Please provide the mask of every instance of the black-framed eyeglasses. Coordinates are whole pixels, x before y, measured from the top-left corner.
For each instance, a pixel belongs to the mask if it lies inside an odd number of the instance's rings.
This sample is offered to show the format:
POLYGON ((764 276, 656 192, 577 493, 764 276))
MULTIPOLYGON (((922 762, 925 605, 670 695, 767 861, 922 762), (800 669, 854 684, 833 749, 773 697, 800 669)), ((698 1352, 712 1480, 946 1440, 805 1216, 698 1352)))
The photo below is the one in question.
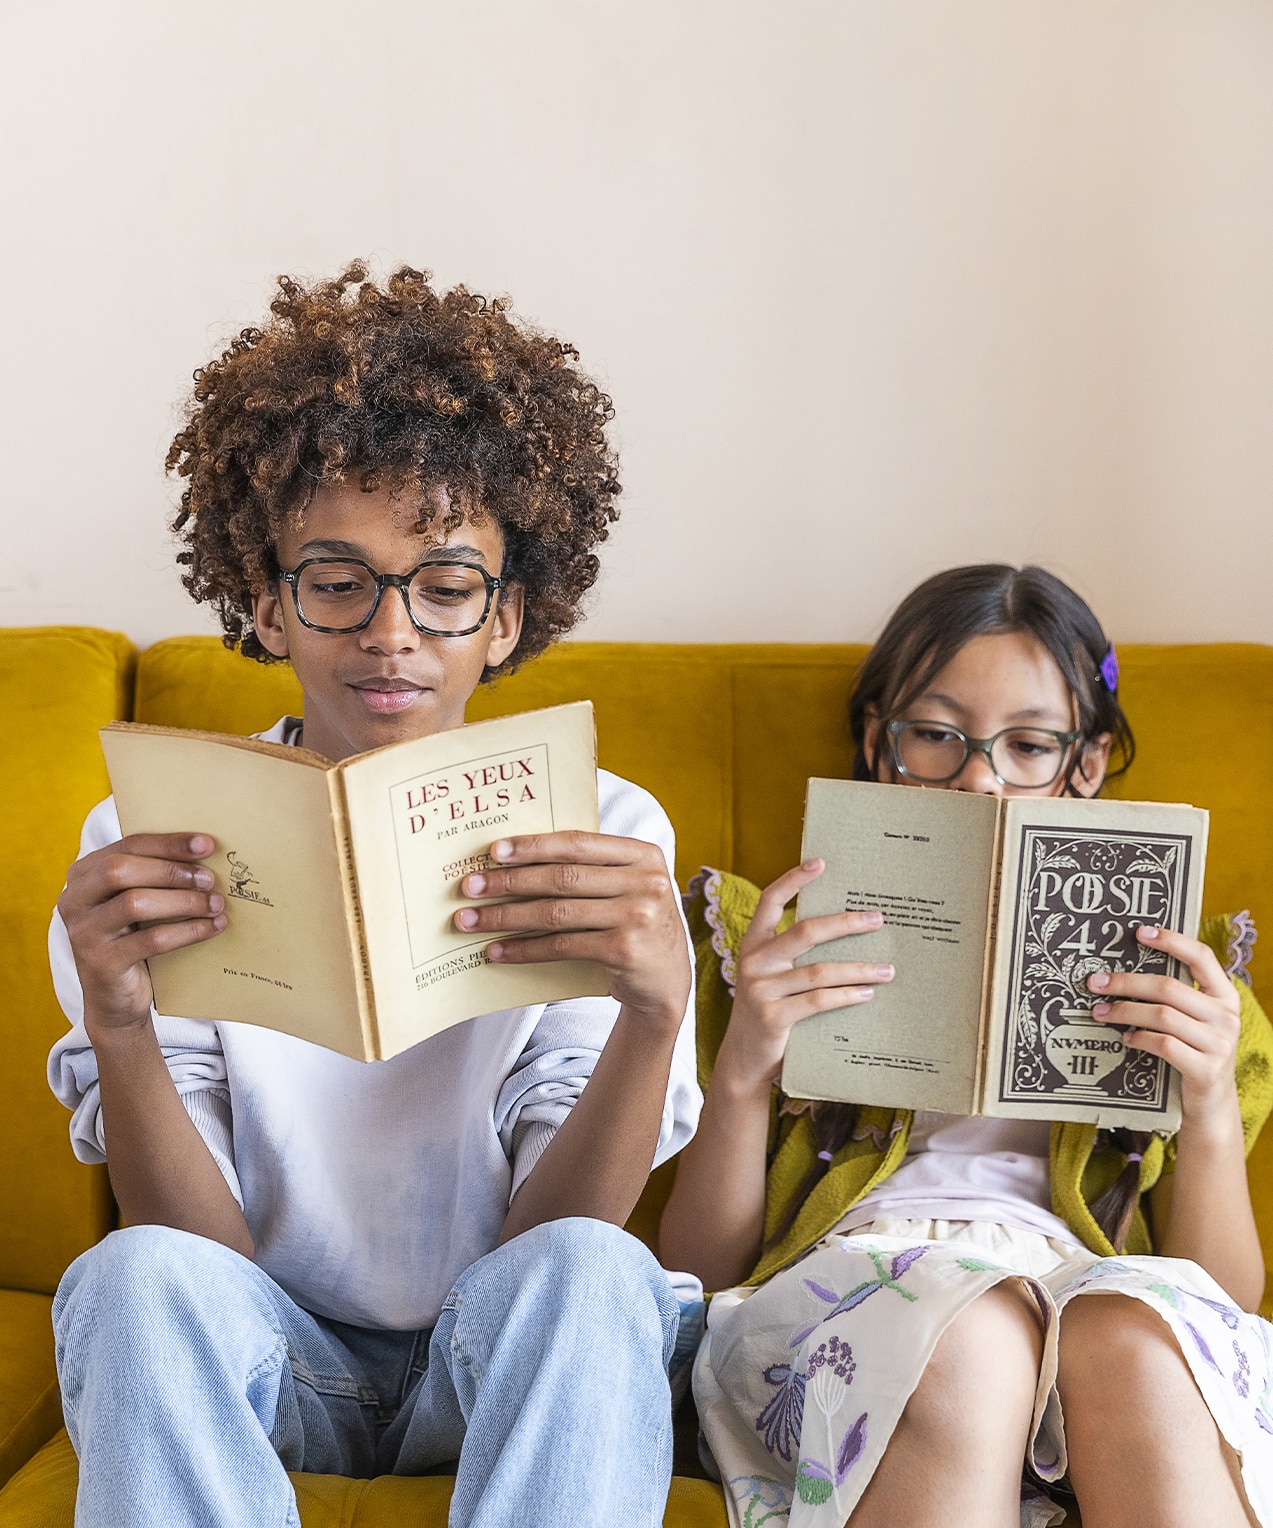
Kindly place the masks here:
POLYGON ((1021 727, 1005 729, 986 739, 973 738, 947 723, 922 720, 896 720, 886 723, 893 763, 898 774, 922 784, 944 784, 960 775, 973 753, 985 755, 998 784, 1023 789, 1042 789, 1056 783, 1071 757, 1072 746, 1083 734, 1079 731, 1060 732, 1048 729, 1021 727))
POLYGON ((479 631, 503 582, 476 563, 427 560, 405 575, 379 573, 359 559, 310 558, 279 577, 290 586, 299 620, 313 631, 343 635, 365 629, 374 618, 385 591, 392 586, 399 591, 412 624, 422 635, 460 637, 479 631))

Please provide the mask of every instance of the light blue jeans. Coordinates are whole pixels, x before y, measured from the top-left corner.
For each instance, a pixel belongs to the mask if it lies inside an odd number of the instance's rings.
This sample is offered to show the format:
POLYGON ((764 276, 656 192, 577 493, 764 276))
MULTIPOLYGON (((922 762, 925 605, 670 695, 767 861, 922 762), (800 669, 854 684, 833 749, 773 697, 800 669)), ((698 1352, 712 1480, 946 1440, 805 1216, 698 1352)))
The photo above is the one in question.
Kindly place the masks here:
POLYGON ((458 1279, 432 1332, 369 1331, 310 1316, 250 1261, 215 1242, 168 1228, 144 1226, 117 1231, 77 1260, 65 1274, 54 1304, 57 1359, 68 1429, 80 1462, 76 1528, 297 1528, 299 1517, 286 1470, 368 1477, 379 1473, 422 1474, 457 1460, 450 1528, 503 1528, 567 1523, 572 1528, 654 1528, 662 1519, 671 1472, 671 1409, 666 1371, 678 1333, 678 1303, 648 1249, 618 1228, 590 1219, 566 1219, 539 1226, 483 1257, 458 1279))

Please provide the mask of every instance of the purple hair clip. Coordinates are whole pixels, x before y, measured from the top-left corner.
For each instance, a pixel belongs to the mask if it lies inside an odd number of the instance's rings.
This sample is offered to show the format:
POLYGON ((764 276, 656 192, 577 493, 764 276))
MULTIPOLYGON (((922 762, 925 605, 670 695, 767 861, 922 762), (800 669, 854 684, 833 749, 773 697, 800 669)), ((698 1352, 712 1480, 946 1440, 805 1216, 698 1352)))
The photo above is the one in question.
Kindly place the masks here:
POLYGON ((1119 674, 1119 665, 1115 649, 1111 642, 1106 653, 1100 664, 1098 676, 1109 693, 1114 694, 1118 686, 1119 674))
POLYGON ((830 1163, 833 1159, 833 1153, 826 1150, 822 1150, 817 1153, 818 1159, 830 1163))

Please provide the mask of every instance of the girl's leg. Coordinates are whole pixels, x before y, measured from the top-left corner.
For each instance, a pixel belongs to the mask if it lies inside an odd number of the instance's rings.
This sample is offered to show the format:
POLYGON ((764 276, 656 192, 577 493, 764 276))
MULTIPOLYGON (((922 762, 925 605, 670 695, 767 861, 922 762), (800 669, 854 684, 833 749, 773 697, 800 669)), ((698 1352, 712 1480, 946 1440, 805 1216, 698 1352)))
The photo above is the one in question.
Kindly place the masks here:
POLYGON ((850 1528, 894 1528, 901 1522, 912 1528, 936 1528, 959 1522, 976 1523, 981 1528, 1019 1528, 1021 1471, 1028 1444, 1042 1349, 1039 1314, 1025 1289, 1014 1281, 988 1289, 963 1310, 944 1331, 867 1488, 849 1520, 850 1528))
POLYGON ((1068 1302, 1061 1317, 1058 1385, 1064 1414, 1070 1478, 1086 1528, 1191 1528, 1204 1521, 1211 1528, 1245 1528, 1258 1522, 1246 1504, 1236 1457, 1221 1437, 1169 1326, 1152 1308, 1137 1298, 1085 1295, 1068 1302))

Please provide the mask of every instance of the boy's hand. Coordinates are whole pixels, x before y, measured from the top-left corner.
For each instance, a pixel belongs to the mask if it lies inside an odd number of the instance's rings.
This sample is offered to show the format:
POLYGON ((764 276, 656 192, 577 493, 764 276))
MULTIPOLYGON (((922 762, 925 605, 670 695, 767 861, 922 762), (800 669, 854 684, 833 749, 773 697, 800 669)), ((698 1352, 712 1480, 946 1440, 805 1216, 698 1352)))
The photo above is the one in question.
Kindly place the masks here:
POLYGON ((1187 967, 1197 985, 1193 987, 1173 977, 1119 972, 1097 973, 1088 979, 1088 988, 1103 999, 1092 1008, 1092 1017, 1101 1022, 1129 1026, 1122 1037, 1125 1045, 1160 1056, 1181 1073, 1182 1126, 1231 1132, 1235 1121, 1240 1129, 1235 1077, 1235 1061, 1240 1022, 1239 994, 1208 945, 1166 929, 1141 926, 1135 932, 1141 943, 1166 952, 1187 967))
POLYGON ((90 1028, 117 1030, 147 1023, 153 991, 145 962, 150 956, 207 940, 227 926, 223 898, 212 890, 215 878, 200 862, 216 845, 207 834, 132 835, 74 862, 57 906, 66 927, 84 995, 85 1024, 90 1028))
POLYGON ((453 921, 463 931, 517 936, 488 945, 487 957, 503 965, 579 959, 593 960, 605 967, 612 995, 626 1008, 641 1011, 675 1032, 684 1016, 691 987, 687 942, 679 912, 679 898, 660 849, 649 842, 594 833, 565 832, 498 840, 490 849, 497 868, 462 878, 461 894, 474 900, 514 896, 518 901, 458 910, 453 921))
POLYGON ((871 1000, 875 985, 893 980, 893 966, 851 962, 825 962, 795 967, 794 960, 821 943, 880 928, 883 914, 875 911, 849 912, 806 919, 779 935, 776 931, 784 907, 805 886, 820 877, 826 865, 817 858, 785 873, 763 890, 752 921, 740 945, 736 993, 728 1029, 721 1044, 713 1076, 741 1091, 765 1094, 779 1075, 790 1031, 797 1022, 818 1013, 871 1000))

